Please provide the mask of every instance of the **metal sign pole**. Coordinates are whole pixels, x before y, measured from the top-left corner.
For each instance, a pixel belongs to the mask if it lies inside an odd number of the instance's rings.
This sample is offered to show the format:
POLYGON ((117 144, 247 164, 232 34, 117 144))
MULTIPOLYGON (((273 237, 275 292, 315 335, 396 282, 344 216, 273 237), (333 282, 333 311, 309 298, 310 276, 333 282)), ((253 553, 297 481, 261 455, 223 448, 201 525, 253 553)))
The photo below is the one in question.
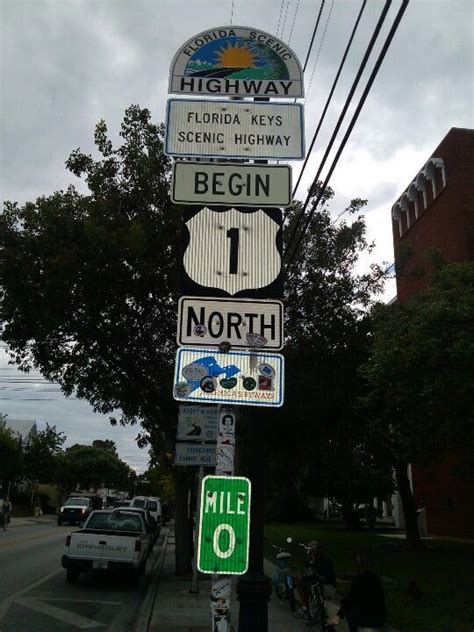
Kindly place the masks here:
MULTIPOLYGON (((235 436, 237 415, 235 409, 227 408, 223 406, 219 406, 219 422, 216 452, 216 475, 225 476, 232 476, 234 472, 235 436)), ((230 632, 231 613, 230 608, 231 586, 231 577, 223 575, 213 575, 211 591, 211 621, 212 625, 211 630, 214 632, 230 632)))
POLYGON ((191 593, 195 594, 199 593, 198 573, 197 564, 198 531, 200 519, 201 491, 202 483, 204 476, 204 467, 200 465, 198 475, 197 489, 196 514, 195 528, 194 535, 194 554, 192 564, 193 575, 190 590, 191 593))

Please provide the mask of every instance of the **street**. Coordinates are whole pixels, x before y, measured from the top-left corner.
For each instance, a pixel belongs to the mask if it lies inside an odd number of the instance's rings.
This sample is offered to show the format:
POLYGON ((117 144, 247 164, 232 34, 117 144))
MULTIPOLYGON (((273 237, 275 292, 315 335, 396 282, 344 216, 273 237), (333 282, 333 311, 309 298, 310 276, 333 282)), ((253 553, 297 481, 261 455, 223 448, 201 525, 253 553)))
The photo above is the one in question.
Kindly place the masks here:
MULTIPOLYGON (((27 632, 40 630, 46 632, 60 632, 73 629, 86 629, 101 628, 111 632, 119 630, 132 630, 146 589, 140 589, 133 581, 123 576, 95 575, 82 575, 77 585, 69 585, 66 581, 66 573, 60 562, 66 536, 71 532, 70 526, 58 527, 55 522, 44 524, 33 524, 29 526, 13 527, 5 532, 0 531, 0 628, 2 632, 27 632)), ((145 582, 146 587, 161 544, 160 537, 148 561, 145 582)))

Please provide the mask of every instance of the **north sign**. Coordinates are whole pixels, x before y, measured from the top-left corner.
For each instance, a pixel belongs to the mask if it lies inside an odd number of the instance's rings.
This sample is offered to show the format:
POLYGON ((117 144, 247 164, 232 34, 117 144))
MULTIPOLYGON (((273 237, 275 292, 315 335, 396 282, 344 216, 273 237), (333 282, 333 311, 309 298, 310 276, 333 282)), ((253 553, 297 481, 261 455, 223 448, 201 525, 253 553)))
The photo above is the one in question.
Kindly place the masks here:
POLYGON ((271 300, 254 300, 222 298, 218 299, 202 297, 180 297, 178 311, 178 321, 177 342, 179 346, 209 347, 228 341, 233 349, 263 348, 272 351, 281 350, 283 342, 283 305, 281 301, 271 300))
POLYGON ((165 153, 174 156, 261 159, 304 159, 304 132, 303 107, 299 104, 265 103, 238 101, 179 99, 169 99, 166 114, 165 153))
POLYGON ((183 254, 180 281, 181 294, 189 296, 234 296, 252 298, 281 298, 283 293, 282 276, 282 214, 280 209, 206 208, 200 210, 194 207, 183 208, 184 227, 182 244, 183 254))
POLYGON ((292 194, 291 167, 287 165, 273 165, 202 163, 178 161, 174 163, 171 196, 174 203, 183 204, 217 205, 271 207, 287 207, 291 202, 292 194))
POLYGON ((199 572, 207 573, 243 574, 247 571, 248 565, 250 517, 251 499, 251 484, 249 479, 243 477, 223 476, 206 476, 202 481, 197 564, 199 572))
POLYGON ((218 406, 204 406, 180 404, 179 411, 176 440, 216 442, 218 433, 218 421, 219 417, 218 406))
POLYGON ((181 46, 171 64, 169 84, 169 92, 190 95, 205 94, 214 96, 287 98, 304 96, 303 81, 303 72, 299 61, 291 49, 281 40, 263 31, 251 28, 234 26, 224 26, 202 32, 192 37, 181 46))
POLYGON ((215 445, 202 445, 189 443, 177 443, 175 447, 175 465, 186 466, 192 465, 203 466, 215 466, 216 462, 216 449, 215 445))
POLYGON ((186 402, 213 403, 277 407, 282 406, 284 397, 284 359, 281 354, 267 353, 259 350, 255 352, 241 351, 220 352, 214 349, 201 349, 181 347, 176 356, 173 393, 176 400, 186 402), (196 379, 186 377, 195 370, 200 369, 206 376, 196 379))

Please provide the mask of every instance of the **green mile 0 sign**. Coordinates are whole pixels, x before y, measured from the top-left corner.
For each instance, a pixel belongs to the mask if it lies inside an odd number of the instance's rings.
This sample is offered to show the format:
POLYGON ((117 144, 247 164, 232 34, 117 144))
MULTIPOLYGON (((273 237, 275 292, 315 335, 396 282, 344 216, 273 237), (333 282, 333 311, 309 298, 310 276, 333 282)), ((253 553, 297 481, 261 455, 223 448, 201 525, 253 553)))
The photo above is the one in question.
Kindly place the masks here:
POLYGON ((200 572, 205 573, 242 574, 247 571, 248 564, 251 486, 250 480, 243 477, 206 476, 202 482, 197 566, 200 572))

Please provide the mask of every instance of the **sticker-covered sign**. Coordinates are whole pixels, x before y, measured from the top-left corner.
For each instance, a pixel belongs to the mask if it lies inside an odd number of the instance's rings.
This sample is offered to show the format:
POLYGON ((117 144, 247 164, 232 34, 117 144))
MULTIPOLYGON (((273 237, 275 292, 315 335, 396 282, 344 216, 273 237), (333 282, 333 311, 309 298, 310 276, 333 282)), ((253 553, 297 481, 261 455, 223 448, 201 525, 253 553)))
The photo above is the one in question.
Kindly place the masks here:
POLYGON ((191 207, 183 210, 184 227, 182 244, 183 248, 183 269, 181 275, 181 294, 191 296, 233 296, 255 298, 281 298, 283 293, 282 276, 282 214, 280 209, 263 209, 205 208, 201 210, 191 207))
POLYGON ((174 93, 218 95, 227 96, 286 98, 304 96, 302 69, 298 59, 290 48, 283 41, 268 33, 253 28, 234 26, 223 26, 202 32, 192 37, 182 45, 175 55, 170 68, 169 92, 174 93))
POLYGON ((216 462, 216 450, 215 445, 202 445, 191 443, 177 443, 175 446, 175 465, 188 466, 188 465, 207 466, 215 466, 216 462))
POLYGON ((173 167, 173 178, 171 192, 172 201, 179 204, 221 205, 225 203, 231 206, 286 207, 291 203, 292 192, 291 169, 290 165, 227 164, 217 163, 188 162, 176 161, 173 167))
POLYGON ((188 441, 216 441, 218 432, 218 421, 219 415, 218 410, 218 406, 204 406, 180 404, 179 411, 177 431, 177 439, 188 441))
POLYGON ((167 105, 165 139, 165 153, 174 156, 201 157, 271 159, 304 159, 304 126, 302 105, 291 103, 267 103, 238 101, 169 99, 167 105))
POLYGON ((177 341, 179 346, 192 346, 207 347, 219 344, 224 341, 229 342, 234 349, 262 348, 275 351, 282 349, 283 337, 283 305, 281 301, 271 300, 242 299, 195 297, 185 297, 180 297, 178 309, 178 320, 177 341))
POLYGON ((242 477, 206 476, 202 481, 197 566, 198 570, 203 573, 242 574, 246 572, 248 565, 249 533, 251 497, 251 484, 249 479, 242 477))
POLYGON ((202 403, 216 403, 279 407, 283 404, 284 394, 284 357, 280 354, 257 352, 232 351, 225 353, 210 349, 181 348, 177 351, 174 380, 174 396, 176 400, 188 402, 198 401, 202 403), (197 379, 189 379, 190 367, 195 368, 201 366, 206 372, 205 378, 197 379))

